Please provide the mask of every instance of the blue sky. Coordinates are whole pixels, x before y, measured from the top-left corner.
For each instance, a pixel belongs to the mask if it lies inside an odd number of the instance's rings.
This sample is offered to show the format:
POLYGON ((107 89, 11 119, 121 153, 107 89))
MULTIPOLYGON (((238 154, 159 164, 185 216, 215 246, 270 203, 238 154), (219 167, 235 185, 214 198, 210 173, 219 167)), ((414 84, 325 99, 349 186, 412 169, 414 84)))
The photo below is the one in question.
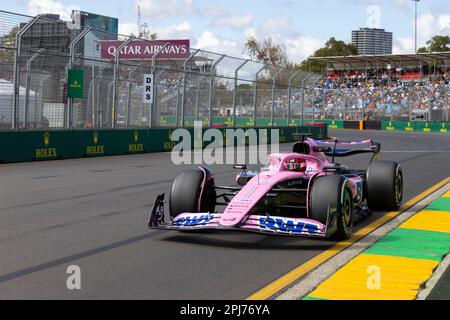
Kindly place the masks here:
MULTIPOLYGON (((143 21, 163 38, 190 38, 192 46, 237 56, 242 55, 244 41, 250 34, 260 39, 270 36, 278 43, 286 47, 290 59, 296 62, 311 54, 332 36, 350 42, 351 38, 351 30, 367 26, 379 26, 394 33, 394 53, 412 52, 414 45, 414 6, 412 0, 317 0, 313 1, 277 0, 230 0, 224 1, 200 0, 98 0, 12 0, 2 2, 1 9, 33 15, 46 12, 58 13, 67 18, 72 8, 113 16, 119 18, 121 33, 137 32, 137 7, 139 2, 142 10, 143 21)), ((419 45, 423 46, 430 37, 437 34, 450 35, 450 0, 421 0, 419 7, 419 45)))

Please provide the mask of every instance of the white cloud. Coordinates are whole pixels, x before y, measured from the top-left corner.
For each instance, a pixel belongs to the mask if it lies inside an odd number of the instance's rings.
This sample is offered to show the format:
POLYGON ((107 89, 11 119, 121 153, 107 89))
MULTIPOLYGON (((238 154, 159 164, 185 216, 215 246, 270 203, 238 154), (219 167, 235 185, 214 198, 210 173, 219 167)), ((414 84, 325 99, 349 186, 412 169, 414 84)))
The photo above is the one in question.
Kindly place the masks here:
POLYGON ((414 39, 409 37, 399 37, 394 39, 393 49, 393 53, 396 54, 404 54, 414 52, 414 39))
MULTIPOLYGON (((426 42, 436 35, 450 35, 450 14, 442 14, 426 13, 418 16, 418 48, 426 46, 426 42)), ((397 37, 394 41, 394 46, 393 51, 397 54, 414 52, 414 35, 409 37, 397 37)), ((410 26, 414 27, 414 21, 412 21, 410 26)))
POLYGON ((250 37, 257 37, 257 32, 256 28, 249 28, 245 30, 244 33, 246 39, 250 37))
POLYGON ((194 42, 194 47, 198 49, 203 49, 208 51, 215 52, 222 54, 225 54, 231 56, 235 56, 239 57, 242 53, 240 49, 241 45, 234 41, 224 38, 219 37, 215 35, 210 31, 206 31, 201 34, 201 36, 197 38, 195 44, 194 42))
POLYGON ((289 58, 289 60, 298 63, 302 61, 306 58, 312 55, 313 53, 324 45, 324 43, 322 40, 309 36, 302 36, 302 35, 295 38, 287 38, 285 41, 285 45, 287 50, 287 54, 289 58))
MULTIPOLYGON (((192 27, 191 23, 187 22, 180 22, 182 23, 170 25, 165 27, 155 26, 150 26, 145 29, 152 33, 157 33, 159 39, 184 39, 188 38, 188 39, 193 37, 192 31, 192 27)), ((137 23, 119 23, 119 34, 128 35, 132 34, 137 35, 139 30, 137 23)))
POLYGON ((139 5, 144 16, 150 17, 153 19, 161 19, 178 16, 186 16, 200 13, 200 9, 196 6, 192 0, 144 0, 146 1, 137 0, 135 3, 135 9, 139 5))
POLYGON ((221 17, 213 19, 213 20, 210 25, 212 27, 226 27, 231 28, 237 30, 241 30, 246 28, 250 26, 254 20, 254 16, 250 14, 247 14, 243 15, 225 15, 221 17))
POLYGON ((119 34, 125 35, 129 35, 134 34, 132 35, 137 35, 138 33, 139 32, 137 23, 119 23, 119 34))
POLYGON ((192 38, 193 37, 192 30, 192 25, 188 22, 180 22, 182 23, 172 25, 165 27, 153 27, 155 28, 149 30, 153 33, 154 32, 158 34, 159 38, 174 39, 188 38, 192 38))
POLYGON ((224 11, 223 7, 217 4, 210 4, 205 8, 204 13, 208 16, 212 17, 213 16, 218 16, 223 15, 224 11))
POLYGON ((269 36, 269 35, 273 38, 281 39, 288 36, 292 36, 298 34, 293 27, 293 24, 290 18, 281 19, 278 17, 269 17, 263 24, 260 28, 260 34, 269 36))
POLYGON ((393 2, 396 7, 404 9, 410 9, 412 5, 410 0, 394 0, 393 2))
POLYGON ((35 16, 35 15, 49 13, 55 14, 59 14, 61 19, 66 21, 70 20, 72 10, 80 10, 79 6, 75 5, 65 5, 59 2, 50 0, 30 0, 27 5, 28 14, 35 16))
POLYGON ((418 19, 418 24, 419 42, 421 45, 425 45, 426 41, 430 40, 433 36, 438 35, 450 35, 450 14, 437 14, 427 13, 422 15, 418 19))
POLYGON ((197 39, 197 43, 196 47, 200 49, 204 49, 219 45, 220 42, 218 38, 211 32, 210 31, 206 31, 197 39))
POLYGON ((446 14, 448 15, 441 15, 438 19, 438 23, 440 28, 445 30, 446 29, 450 29, 450 15, 446 14))
POLYGON ((244 33, 247 39, 250 35, 260 41, 269 37, 271 37, 275 44, 280 45, 285 48, 289 61, 295 63, 299 63, 312 54, 318 49, 324 45, 324 41, 316 37, 305 35, 295 29, 295 26, 289 18, 285 19, 280 19, 277 17, 270 17, 259 26, 255 28, 248 28, 244 33))

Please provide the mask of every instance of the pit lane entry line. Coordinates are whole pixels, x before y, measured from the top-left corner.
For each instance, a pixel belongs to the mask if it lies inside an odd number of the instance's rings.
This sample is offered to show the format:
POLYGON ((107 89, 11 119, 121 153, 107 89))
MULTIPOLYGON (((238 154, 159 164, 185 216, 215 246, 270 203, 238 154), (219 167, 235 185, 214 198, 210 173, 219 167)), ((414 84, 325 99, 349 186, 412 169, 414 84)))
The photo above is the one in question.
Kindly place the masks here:
POLYGON ((323 263, 349 247, 354 243, 363 238, 378 228, 396 217, 450 182, 450 177, 447 178, 407 202, 397 211, 390 212, 358 231, 348 240, 337 243, 336 245, 294 269, 285 275, 281 277, 247 298, 247 300, 266 300, 276 296, 292 285, 305 275, 323 263))

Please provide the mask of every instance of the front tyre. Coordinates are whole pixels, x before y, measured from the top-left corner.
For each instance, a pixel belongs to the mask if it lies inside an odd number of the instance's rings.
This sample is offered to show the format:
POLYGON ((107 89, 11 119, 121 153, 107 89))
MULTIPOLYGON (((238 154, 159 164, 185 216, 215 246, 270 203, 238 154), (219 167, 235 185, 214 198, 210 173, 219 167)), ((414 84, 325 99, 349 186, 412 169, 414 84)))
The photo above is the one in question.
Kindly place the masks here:
POLYGON ((216 206, 216 194, 214 180, 211 174, 207 169, 201 168, 202 169, 187 170, 180 173, 175 179, 173 183, 170 195, 170 217, 173 219, 179 215, 185 213, 213 213, 216 206))
POLYGON ((378 211, 394 211, 399 209, 403 198, 403 171, 401 166, 397 162, 377 161, 370 164, 367 174, 367 184, 366 188, 368 205, 371 210, 378 211))
POLYGON ((328 217, 329 213, 336 212, 336 230, 333 236, 338 240, 344 240, 349 238, 353 233, 353 204, 352 193, 348 181, 345 177, 338 175, 334 175, 332 176, 326 176, 317 178, 312 186, 310 202, 310 218, 320 222, 325 225, 329 222, 328 217))

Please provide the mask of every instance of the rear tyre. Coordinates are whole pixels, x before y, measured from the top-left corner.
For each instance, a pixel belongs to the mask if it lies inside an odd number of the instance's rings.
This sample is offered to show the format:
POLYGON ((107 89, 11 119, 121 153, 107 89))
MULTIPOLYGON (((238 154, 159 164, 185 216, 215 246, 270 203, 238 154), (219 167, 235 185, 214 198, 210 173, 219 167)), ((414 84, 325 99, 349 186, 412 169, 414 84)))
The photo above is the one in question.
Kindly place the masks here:
POLYGON ((375 161, 369 167, 366 179, 367 181, 366 186, 367 200, 369 208, 374 211, 391 211, 398 210, 403 199, 403 173, 402 168, 397 162, 375 161))
POLYGON ((216 203, 216 194, 214 180, 208 171, 204 171, 200 169, 194 170, 187 170, 180 173, 175 179, 172 186, 169 203, 170 203, 170 216, 172 219, 183 213, 211 213, 215 211, 216 203))
POLYGON ((352 215, 353 211, 353 204, 352 195, 348 181, 345 177, 337 175, 329 176, 319 177, 314 183, 311 190, 310 207, 310 218, 324 224, 328 224, 328 212, 336 212, 337 216, 337 221, 336 230, 333 237, 339 240, 344 240, 349 238, 353 232, 353 219, 352 215))

